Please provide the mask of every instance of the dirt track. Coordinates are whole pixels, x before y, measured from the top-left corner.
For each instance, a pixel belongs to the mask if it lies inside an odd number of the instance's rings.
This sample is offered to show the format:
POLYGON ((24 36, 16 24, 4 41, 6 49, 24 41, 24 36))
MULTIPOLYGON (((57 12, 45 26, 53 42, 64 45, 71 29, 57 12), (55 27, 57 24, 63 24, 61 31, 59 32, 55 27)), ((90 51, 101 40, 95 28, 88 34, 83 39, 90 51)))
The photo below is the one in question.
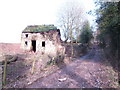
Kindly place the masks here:
POLYGON ((28 88, 93 88, 97 87, 108 88, 117 88, 118 84, 117 81, 118 77, 117 74, 109 64, 109 63, 106 62, 104 55, 102 55, 102 51, 95 46, 88 54, 75 61, 68 65, 64 64, 64 67, 59 69, 58 71, 46 77, 38 79, 38 80, 27 86, 25 87, 28 88))

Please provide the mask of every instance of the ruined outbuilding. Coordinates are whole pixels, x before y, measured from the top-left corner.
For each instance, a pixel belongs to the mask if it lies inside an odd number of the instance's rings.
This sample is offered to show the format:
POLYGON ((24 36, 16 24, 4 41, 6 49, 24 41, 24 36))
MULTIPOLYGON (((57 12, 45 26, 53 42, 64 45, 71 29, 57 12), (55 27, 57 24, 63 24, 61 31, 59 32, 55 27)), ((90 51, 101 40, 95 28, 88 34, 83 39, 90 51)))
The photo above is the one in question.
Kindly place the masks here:
POLYGON ((54 55, 53 56, 58 54, 59 53, 60 53, 62 46, 61 44, 60 31, 58 28, 53 25, 32 25, 34 26, 30 25, 32 26, 27 26, 23 31, 21 37, 21 48, 25 50, 26 51, 31 51, 38 52, 42 54, 50 55, 54 55))

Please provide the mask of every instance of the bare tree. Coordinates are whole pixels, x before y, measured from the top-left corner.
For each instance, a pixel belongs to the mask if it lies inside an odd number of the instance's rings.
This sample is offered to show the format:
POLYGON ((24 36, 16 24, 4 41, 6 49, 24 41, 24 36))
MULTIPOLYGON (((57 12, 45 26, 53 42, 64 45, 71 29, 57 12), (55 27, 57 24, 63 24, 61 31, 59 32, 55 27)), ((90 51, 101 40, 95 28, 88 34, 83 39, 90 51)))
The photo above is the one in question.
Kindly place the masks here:
POLYGON ((82 23, 84 20, 83 9, 81 7, 80 3, 73 1, 69 1, 71 2, 66 2, 63 6, 59 11, 58 21, 59 25, 63 31, 63 34, 66 42, 68 40, 73 41, 73 39, 75 35, 74 36, 73 32, 76 32, 76 36, 78 37, 78 35, 80 32, 79 31, 82 25, 82 23))

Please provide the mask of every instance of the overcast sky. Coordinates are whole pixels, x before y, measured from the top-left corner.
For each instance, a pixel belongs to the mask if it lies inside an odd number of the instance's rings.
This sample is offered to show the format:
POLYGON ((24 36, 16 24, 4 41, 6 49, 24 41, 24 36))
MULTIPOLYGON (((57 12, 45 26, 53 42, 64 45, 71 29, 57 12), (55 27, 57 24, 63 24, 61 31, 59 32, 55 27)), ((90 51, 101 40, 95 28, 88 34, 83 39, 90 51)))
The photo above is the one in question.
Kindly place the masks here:
MULTIPOLYGON (((20 43, 21 37, 21 33, 24 28, 28 25, 34 25, 49 24, 53 24, 57 25, 56 22, 58 10, 66 0, 0 0, 0 42, 9 43, 20 43)), ((79 1, 81 6, 83 7, 85 12, 90 10, 94 8, 94 5, 93 0, 77 0, 79 1)), ((91 20, 94 18, 90 16, 89 15, 89 19, 91 20)))

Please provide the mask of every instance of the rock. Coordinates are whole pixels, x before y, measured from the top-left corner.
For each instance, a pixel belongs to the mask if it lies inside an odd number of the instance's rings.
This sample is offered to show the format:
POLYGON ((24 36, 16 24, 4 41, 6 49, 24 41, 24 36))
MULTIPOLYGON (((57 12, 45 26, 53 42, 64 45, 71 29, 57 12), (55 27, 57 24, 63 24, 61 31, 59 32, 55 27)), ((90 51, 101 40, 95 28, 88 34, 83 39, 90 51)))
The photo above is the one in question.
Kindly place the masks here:
POLYGON ((28 82, 28 85, 32 84, 32 82, 28 82))
POLYGON ((67 80, 67 78, 62 78, 57 80, 61 81, 60 82, 67 80))

